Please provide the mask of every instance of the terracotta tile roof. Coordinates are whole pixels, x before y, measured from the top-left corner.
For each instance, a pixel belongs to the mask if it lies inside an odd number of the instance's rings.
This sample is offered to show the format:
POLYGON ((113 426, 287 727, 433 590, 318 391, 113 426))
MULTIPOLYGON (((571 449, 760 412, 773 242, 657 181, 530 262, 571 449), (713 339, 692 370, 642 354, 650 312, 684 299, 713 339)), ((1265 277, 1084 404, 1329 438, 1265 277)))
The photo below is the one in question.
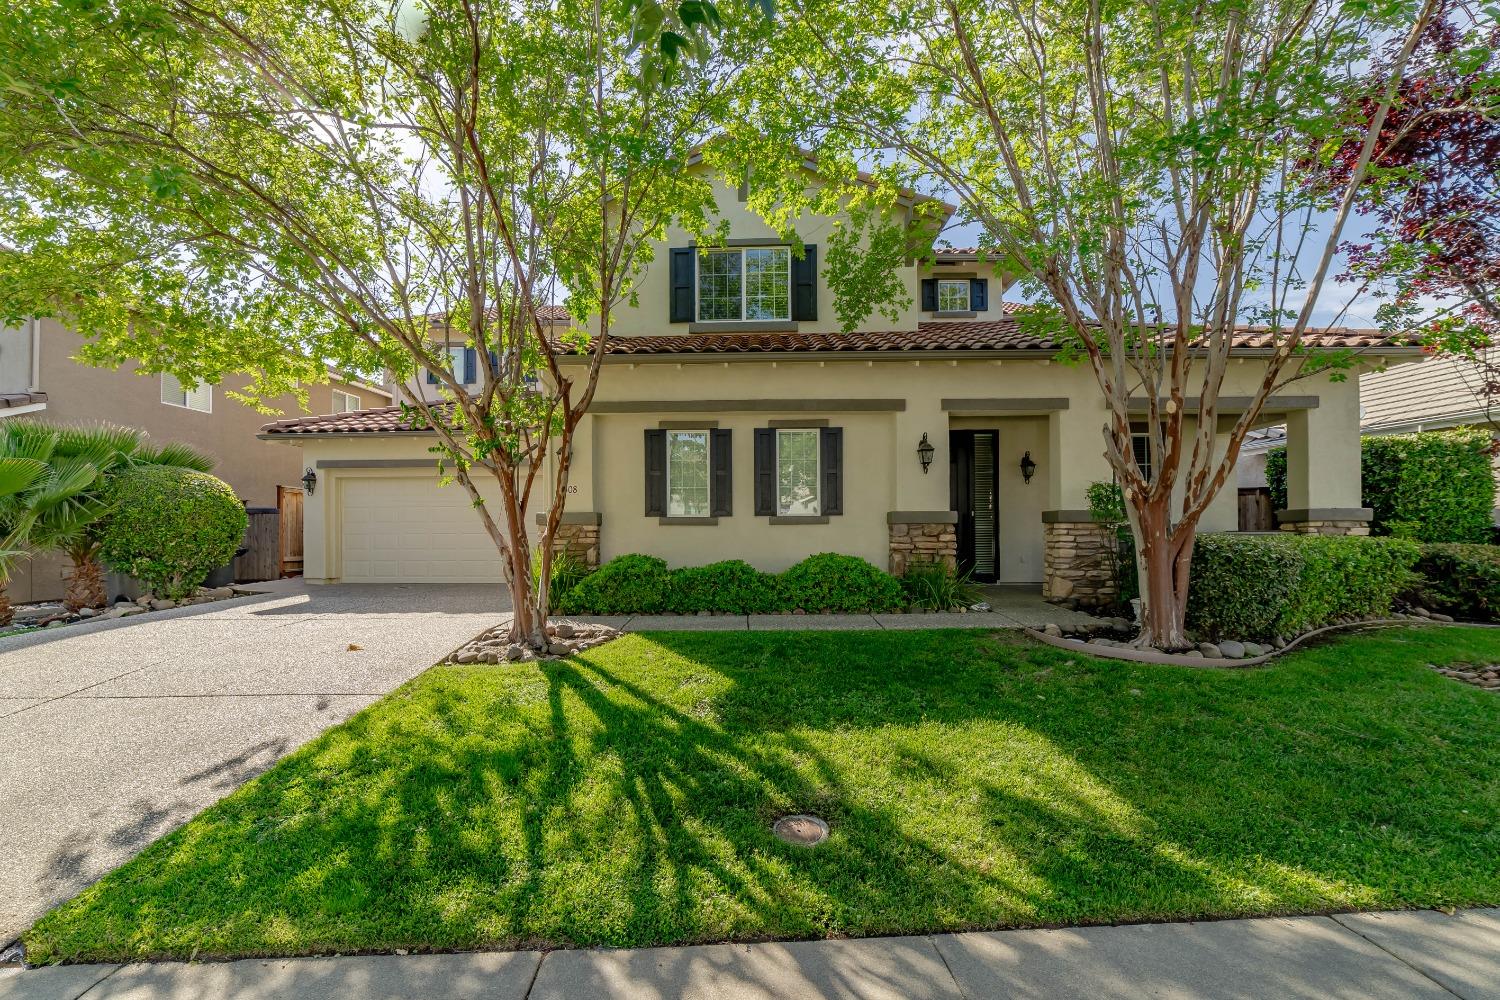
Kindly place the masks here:
POLYGON ((262 434, 290 435, 324 433, 369 434, 411 430, 402 420, 401 406, 395 405, 332 414, 308 416, 278 420, 264 425, 261 429, 262 434))
MULTIPOLYGON (((917 330, 855 333, 740 333, 663 335, 612 339, 607 353, 618 356, 717 354, 749 355, 772 353, 857 353, 873 354, 981 351, 1055 351, 1057 344, 1025 332, 1013 318, 982 320, 943 321, 920 324, 917 330)), ((402 423, 400 406, 389 406, 335 414, 284 419, 267 424, 261 430, 265 435, 336 434, 376 434, 411 430, 402 423)), ((1310 346, 1329 348, 1409 348, 1417 345, 1411 338, 1389 337, 1377 330, 1334 328, 1311 333, 1303 339, 1310 346)), ((1247 327, 1236 333, 1235 349, 1252 350, 1273 347, 1272 337, 1264 329, 1247 327)), ((1019 303, 1005 303, 1007 314, 1025 306, 1019 303)))

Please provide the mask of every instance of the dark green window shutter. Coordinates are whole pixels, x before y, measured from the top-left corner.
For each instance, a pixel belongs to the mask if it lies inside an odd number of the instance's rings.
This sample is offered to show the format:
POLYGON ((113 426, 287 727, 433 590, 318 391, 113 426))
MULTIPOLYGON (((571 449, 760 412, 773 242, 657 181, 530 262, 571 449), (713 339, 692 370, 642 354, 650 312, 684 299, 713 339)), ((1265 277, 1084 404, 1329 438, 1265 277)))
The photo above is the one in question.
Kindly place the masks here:
POLYGON ((710 459, 711 473, 710 496, 710 514, 716 517, 732 515, 732 432, 728 429, 711 429, 710 434, 710 459))
POLYGON ((475 384, 477 376, 477 369, 476 364, 477 360, 476 349, 469 347, 465 347, 463 357, 463 367, 462 382, 466 385, 475 384))
POLYGON ((843 513, 842 506, 843 481, 842 476, 842 428, 832 427, 821 428, 820 441, 820 453, 822 468, 822 486, 821 513, 825 515, 838 515, 843 513))
POLYGON ((795 321, 817 321, 817 245, 804 245, 804 255, 800 260, 794 258, 791 263, 791 319, 795 321))
POLYGON ((988 311, 987 296, 987 279, 981 278, 975 278, 970 280, 970 311, 988 311))
POLYGON ((428 368, 426 371, 426 380, 427 384, 434 385, 438 384, 438 378, 432 369, 428 368))
POLYGON ((670 312, 669 321, 675 323, 693 321, 694 297, 695 248, 691 247, 670 249, 670 312))
POLYGON ((926 311, 938 311, 937 278, 926 278, 921 280, 921 310, 926 311))
POLYGON ((667 484, 666 469, 667 459, 666 430, 648 428, 645 432, 645 517, 663 517, 667 515, 667 484))
POLYGON ((756 516, 774 516, 777 510, 776 493, 776 451, 775 430, 771 428, 756 428, 754 434, 755 508, 754 512, 756 516))

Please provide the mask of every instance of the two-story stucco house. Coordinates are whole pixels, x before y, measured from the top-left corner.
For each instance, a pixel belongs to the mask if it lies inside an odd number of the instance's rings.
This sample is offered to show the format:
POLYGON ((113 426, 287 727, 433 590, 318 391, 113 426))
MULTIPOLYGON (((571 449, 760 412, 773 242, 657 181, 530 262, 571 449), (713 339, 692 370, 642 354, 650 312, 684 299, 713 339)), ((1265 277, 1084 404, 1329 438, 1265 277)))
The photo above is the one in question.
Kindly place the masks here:
MULTIPOLYGON (((134 363, 115 369, 93 367, 75 360, 84 338, 54 319, 33 319, 13 328, 0 328, 0 420, 22 415, 57 424, 113 423, 139 428, 159 442, 176 441, 188 444, 216 459, 215 471, 250 508, 275 506, 278 486, 298 486, 304 470, 296 453, 257 438, 265 415, 229 396, 229 390, 245 388, 245 379, 188 390, 169 374, 142 374, 134 363)), ((390 404, 389 390, 330 374, 330 382, 308 385, 306 409, 290 396, 269 402, 283 412, 334 413, 390 404)), ((64 561, 44 554, 22 564, 7 588, 13 600, 43 600, 61 596, 64 561)))
MULTIPOLYGON (((576 438, 565 526, 568 546, 601 561, 628 552, 652 553, 677 566, 737 557, 772 572, 823 550, 852 554, 899 572, 910 558, 947 557, 981 581, 1041 585, 1050 598, 1090 597, 1104 573, 1091 556, 1101 534, 1085 511, 1087 486, 1112 476, 1101 451, 1106 410, 1089 369, 1058 362, 1055 345, 1025 334, 1003 297, 1007 279, 973 251, 940 249, 899 269, 911 303, 895 320, 879 315, 855 333, 842 333, 818 250, 839 219, 806 217, 796 227, 805 247, 798 256, 746 205, 744 187, 718 181, 718 206, 731 234, 724 246, 699 247, 683 232, 668 232, 641 284, 636 307, 618 314, 595 401, 576 438)), ((319 483, 306 508, 305 568, 312 581, 488 581, 500 578, 499 563, 458 487, 439 487, 426 433, 404 428, 396 407, 270 423, 264 437, 300 446, 319 483)), ((1358 373, 1343 383, 1313 378, 1273 402, 1263 420, 1288 425, 1293 458, 1287 526, 1304 531, 1359 531, 1370 514, 1360 508, 1358 373)), ((1231 414, 1249 397, 1271 348, 1267 337, 1249 330, 1238 337, 1222 410, 1231 414)), ((1370 331, 1321 330, 1319 341, 1365 349, 1372 365, 1416 358, 1419 353, 1370 331)), ((1204 519, 1206 530, 1236 530, 1236 496, 1231 487, 1204 519)))

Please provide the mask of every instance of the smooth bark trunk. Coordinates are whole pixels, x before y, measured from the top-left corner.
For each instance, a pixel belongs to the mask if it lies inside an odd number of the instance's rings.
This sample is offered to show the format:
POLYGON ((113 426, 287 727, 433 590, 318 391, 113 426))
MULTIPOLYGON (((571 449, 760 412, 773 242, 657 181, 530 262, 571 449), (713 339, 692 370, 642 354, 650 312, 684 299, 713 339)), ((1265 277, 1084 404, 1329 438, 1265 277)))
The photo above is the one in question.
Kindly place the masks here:
POLYGON ((1135 641, 1135 646, 1173 651, 1191 648, 1185 627, 1192 543, 1196 532, 1196 522, 1171 523, 1169 501, 1146 502, 1131 510, 1139 588, 1141 596, 1141 630, 1135 641))

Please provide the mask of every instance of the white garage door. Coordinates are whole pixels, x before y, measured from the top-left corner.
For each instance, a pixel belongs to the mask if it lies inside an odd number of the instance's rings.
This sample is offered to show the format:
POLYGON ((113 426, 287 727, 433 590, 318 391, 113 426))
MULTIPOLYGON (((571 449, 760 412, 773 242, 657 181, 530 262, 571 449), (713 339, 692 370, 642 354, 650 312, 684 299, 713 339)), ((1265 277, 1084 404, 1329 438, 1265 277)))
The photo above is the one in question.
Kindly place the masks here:
POLYGON ((500 556, 460 486, 439 486, 435 475, 420 477, 349 478, 340 483, 342 564, 342 580, 352 582, 490 583, 501 580, 500 556))

